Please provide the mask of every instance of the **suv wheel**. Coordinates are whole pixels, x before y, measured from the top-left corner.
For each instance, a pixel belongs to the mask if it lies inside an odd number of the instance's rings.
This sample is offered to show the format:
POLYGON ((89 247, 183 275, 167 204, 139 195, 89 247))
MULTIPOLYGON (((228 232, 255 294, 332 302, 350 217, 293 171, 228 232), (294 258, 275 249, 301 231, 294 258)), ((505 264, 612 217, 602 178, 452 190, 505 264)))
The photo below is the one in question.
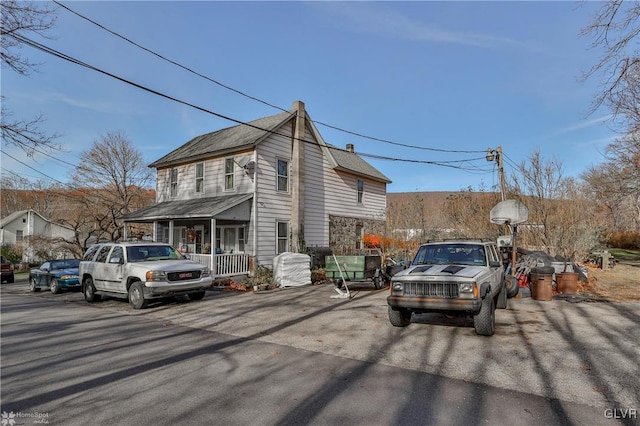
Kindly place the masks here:
POLYGON ((128 294, 129 302, 134 309, 141 309, 147 306, 147 302, 144 298, 144 294, 143 285, 141 281, 137 281, 132 283, 129 289, 128 294))
POLYGON ((405 327, 410 324, 412 312, 406 309, 398 308, 394 308, 389 305, 388 310, 389 319, 392 325, 396 327, 405 327))
POLYGON ((50 289, 51 293, 55 294, 59 294, 61 290, 56 278, 52 278, 50 284, 50 289))
POLYGON ((519 283, 517 279, 513 276, 509 275, 505 278, 506 282, 507 296, 508 298, 512 298, 516 296, 519 292, 519 283))
POLYGON ((94 287, 92 278, 88 277, 83 282, 83 291, 85 299, 88 303, 92 303, 96 301, 100 300, 100 296, 95 294, 95 287, 94 287))
POLYGON ((495 307, 493 298, 488 293, 483 300, 481 307, 480 312, 473 316, 474 327, 477 335, 492 336, 495 331, 495 307))
POLYGON ((31 292, 39 292, 40 290, 40 289, 37 285, 35 277, 31 279, 29 283, 29 288, 31 292))

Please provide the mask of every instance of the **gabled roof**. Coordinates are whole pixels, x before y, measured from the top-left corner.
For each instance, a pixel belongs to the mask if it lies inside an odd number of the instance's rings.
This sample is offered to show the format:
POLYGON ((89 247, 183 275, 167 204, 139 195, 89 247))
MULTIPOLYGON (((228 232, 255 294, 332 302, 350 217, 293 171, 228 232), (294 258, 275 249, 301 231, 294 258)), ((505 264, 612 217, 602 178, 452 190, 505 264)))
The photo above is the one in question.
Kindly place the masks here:
POLYGON ((29 209, 27 210, 23 210, 17 211, 5 217, 0 220, 0 227, 3 227, 26 214, 30 212, 41 218, 43 221, 59 227, 68 229, 73 231, 73 228, 69 226, 54 222, 46 218, 34 210, 29 209))
POLYGON ((327 144, 327 148, 335 161, 336 165, 335 169, 367 176, 385 183, 391 183, 391 180, 355 153, 338 148, 330 144, 327 144))
POLYGON ((4 226, 9 223, 13 222, 16 219, 20 217, 28 212, 28 210, 20 210, 22 211, 17 211, 5 217, 0 220, 0 226, 4 226))
MULTIPOLYGON (((150 164, 149 167, 161 168, 202 159, 215 155, 222 155, 235 152, 245 148, 253 148, 268 136, 270 132, 274 132, 285 123, 295 117, 297 113, 295 109, 223 129, 196 137, 163 157, 150 164)), ((355 153, 338 148, 325 142, 306 111, 305 116, 313 135, 327 157, 329 162, 334 169, 368 177, 389 184, 391 180, 368 163, 355 153)))
POLYGON ((196 137, 163 157, 150 164, 149 167, 161 167, 188 161, 192 161, 215 154, 221 154, 227 152, 232 152, 247 147, 253 147, 268 135, 269 131, 273 131, 280 126, 295 114, 291 112, 284 112, 252 121, 246 124, 242 124, 230 127, 196 137))

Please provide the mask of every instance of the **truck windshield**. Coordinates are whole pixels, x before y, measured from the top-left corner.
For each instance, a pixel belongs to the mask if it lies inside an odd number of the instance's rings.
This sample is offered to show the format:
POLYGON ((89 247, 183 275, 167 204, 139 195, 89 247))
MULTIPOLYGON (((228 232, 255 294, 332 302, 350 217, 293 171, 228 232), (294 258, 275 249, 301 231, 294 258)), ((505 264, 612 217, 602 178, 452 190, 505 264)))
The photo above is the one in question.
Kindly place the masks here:
POLYGON ((487 258, 484 247, 480 244, 431 244, 420 247, 413 261, 413 265, 426 264, 449 264, 468 265, 487 266, 487 258))

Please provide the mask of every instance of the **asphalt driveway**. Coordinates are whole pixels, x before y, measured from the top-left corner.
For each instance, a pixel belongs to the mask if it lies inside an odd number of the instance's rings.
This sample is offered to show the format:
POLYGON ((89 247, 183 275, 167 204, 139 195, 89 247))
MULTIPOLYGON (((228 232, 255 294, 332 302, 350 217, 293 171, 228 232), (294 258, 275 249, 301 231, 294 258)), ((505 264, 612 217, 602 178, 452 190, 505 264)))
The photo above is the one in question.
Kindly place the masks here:
MULTIPOLYGON (((415 315, 407 328, 393 328, 387 319, 386 290, 374 290, 372 285, 352 286, 352 299, 331 298, 336 292, 331 284, 253 293, 241 293, 219 290, 209 292, 201 302, 179 300, 155 304, 144 310, 133 310, 126 302, 112 299, 96 303, 93 307, 131 315, 155 318, 171 324, 212 331, 351 359, 414 370, 536 395, 608 409, 640 409, 640 382, 638 378, 640 359, 640 303, 619 304, 584 301, 576 303, 563 299, 536 301, 529 298, 511 299, 507 310, 496 310, 496 334, 491 337, 476 336, 472 321, 435 314, 415 315)), ((36 297, 63 299, 71 303, 86 303, 78 292, 55 295, 43 291, 36 297)), ((28 292, 25 282, 9 286, 3 285, 3 292, 28 292)))

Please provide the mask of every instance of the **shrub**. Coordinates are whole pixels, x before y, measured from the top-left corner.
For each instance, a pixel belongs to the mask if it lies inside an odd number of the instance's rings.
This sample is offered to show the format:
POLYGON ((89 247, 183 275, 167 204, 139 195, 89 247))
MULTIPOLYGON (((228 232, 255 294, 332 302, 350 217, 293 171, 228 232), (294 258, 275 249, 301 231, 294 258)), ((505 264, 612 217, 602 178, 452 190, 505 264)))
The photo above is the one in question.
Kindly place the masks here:
POLYGON ((0 249, 0 253, 12 263, 15 264, 19 263, 22 259, 22 249, 21 249, 14 245, 4 244, 0 249))
POLYGON ((636 250, 640 249, 640 232, 636 231, 612 231, 614 232, 609 232, 604 235, 604 243, 608 246, 616 248, 636 250))

